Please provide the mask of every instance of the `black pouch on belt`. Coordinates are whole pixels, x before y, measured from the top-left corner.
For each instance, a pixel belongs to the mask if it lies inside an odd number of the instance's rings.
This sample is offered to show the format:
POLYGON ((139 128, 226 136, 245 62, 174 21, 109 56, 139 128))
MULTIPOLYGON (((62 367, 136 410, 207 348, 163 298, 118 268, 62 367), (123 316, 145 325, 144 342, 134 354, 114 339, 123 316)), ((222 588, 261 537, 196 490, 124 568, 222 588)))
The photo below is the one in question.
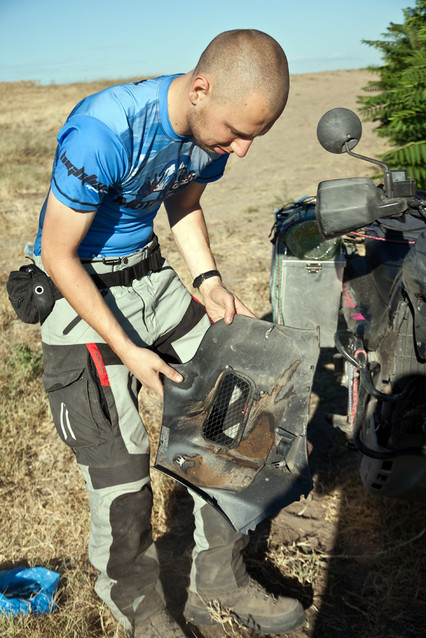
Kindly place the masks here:
POLYGON ((9 299, 17 315, 23 322, 32 324, 41 323, 45 320, 52 310, 56 300, 62 296, 61 294, 47 274, 34 264, 22 265, 19 270, 11 272, 6 285, 9 299))

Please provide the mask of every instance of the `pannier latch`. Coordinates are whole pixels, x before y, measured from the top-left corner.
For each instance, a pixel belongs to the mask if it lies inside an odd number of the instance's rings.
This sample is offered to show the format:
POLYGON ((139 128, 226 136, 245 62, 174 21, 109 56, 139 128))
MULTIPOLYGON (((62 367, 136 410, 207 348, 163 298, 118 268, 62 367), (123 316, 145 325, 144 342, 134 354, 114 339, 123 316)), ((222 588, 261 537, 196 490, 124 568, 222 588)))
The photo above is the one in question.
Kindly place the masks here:
POLYGON ((316 274, 322 270, 322 264, 317 262, 315 263, 307 263, 305 267, 307 271, 311 274, 316 274))

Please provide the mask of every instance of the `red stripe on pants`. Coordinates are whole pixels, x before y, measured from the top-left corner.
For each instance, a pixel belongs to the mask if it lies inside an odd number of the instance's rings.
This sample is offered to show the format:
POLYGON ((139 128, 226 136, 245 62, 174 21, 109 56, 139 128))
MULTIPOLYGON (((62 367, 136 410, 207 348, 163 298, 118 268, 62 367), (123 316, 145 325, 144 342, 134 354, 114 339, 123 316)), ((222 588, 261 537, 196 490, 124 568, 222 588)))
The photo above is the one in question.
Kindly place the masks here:
POLYGON ((87 343, 86 346, 91 356, 96 368, 102 386, 110 386, 108 375, 102 357, 98 348, 95 343, 87 343))

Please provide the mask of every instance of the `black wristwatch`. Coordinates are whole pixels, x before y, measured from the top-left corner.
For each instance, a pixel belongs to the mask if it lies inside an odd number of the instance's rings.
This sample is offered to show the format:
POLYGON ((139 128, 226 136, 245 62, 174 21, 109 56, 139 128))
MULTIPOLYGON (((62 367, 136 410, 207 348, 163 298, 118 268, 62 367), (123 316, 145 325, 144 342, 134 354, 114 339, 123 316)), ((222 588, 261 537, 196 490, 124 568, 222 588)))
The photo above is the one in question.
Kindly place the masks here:
POLYGON ((198 289, 203 282, 205 280, 209 278, 215 276, 219 276, 217 277, 221 278, 221 276, 218 270, 211 270, 204 273, 202 273, 195 278, 193 282, 193 287, 198 289))

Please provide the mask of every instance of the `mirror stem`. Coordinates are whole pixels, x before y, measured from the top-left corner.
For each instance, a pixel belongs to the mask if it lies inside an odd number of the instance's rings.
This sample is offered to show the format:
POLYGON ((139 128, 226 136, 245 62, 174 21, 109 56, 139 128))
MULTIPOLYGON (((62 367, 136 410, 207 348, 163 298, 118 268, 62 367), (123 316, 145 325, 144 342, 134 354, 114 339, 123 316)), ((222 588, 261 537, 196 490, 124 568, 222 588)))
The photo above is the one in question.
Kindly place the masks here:
POLYGON ((385 191, 388 197, 392 197, 393 192, 392 183, 392 176, 388 166, 383 162, 355 153, 349 148, 348 142, 345 142, 345 149, 347 153, 353 157, 364 160, 368 162, 373 163, 379 165, 383 169, 384 173, 384 185, 385 191))

